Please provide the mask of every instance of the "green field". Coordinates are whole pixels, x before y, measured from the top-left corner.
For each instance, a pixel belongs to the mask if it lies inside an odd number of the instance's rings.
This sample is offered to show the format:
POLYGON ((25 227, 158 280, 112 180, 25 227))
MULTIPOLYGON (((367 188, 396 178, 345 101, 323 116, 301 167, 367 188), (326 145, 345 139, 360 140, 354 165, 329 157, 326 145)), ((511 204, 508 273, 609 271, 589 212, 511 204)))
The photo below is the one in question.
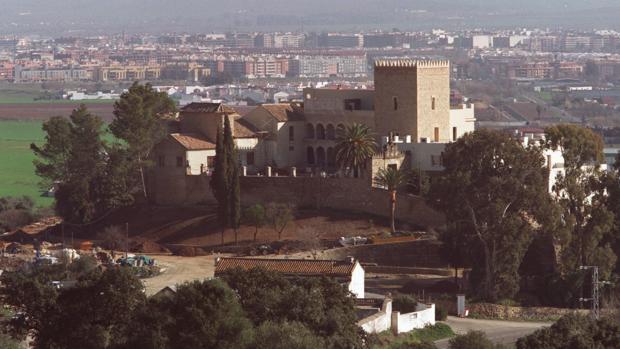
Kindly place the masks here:
POLYGON ((41 190, 38 184, 40 179, 35 175, 33 163, 34 156, 29 147, 30 143, 34 142, 41 143, 44 141, 44 134, 41 128, 42 122, 32 121, 0 121, 0 196, 16 196, 27 195, 32 197, 36 201, 38 205, 47 206, 52 204, 53 199, 41 196, 41 190))

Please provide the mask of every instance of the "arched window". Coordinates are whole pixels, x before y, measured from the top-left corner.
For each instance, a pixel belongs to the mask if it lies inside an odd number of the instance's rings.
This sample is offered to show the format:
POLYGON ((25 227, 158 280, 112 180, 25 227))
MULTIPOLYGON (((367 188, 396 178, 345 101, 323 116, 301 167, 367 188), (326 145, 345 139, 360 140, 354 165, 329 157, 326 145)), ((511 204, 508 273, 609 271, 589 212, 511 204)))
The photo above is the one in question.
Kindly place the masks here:
POLYGON ((315 158, 314 149, 311 147, 307 147, 307 164, 310 165, 314 165, 315 163, 315 158))
POLYGON ((320 147, 318 147, 316 151, 316 153, 317 165, 321 166, 325 166, 326 164, 326 156, 324 148, 320 147))
POLYGON ((325 129, 323 125, 322 124, 318 124, 316 127, 316 138, 322 140, 324 140, 326 137, 325 133, 325 129))
POLYGON ((336 155, 333 147, 329 147, 328 149, 327 147, 327 164, 328 166, 333 167, 336 165, 336 155))
POLYGON ((337 137, 340 137, 344 135, 346 131, 345 126, 344 124, 338 124, 336 128, 336 133, 337 137))
POLYGON ((308 123, 306 126, 306 138, 309 139, 314 139, 315 137, 315 132, 314 127, 312 124, 308 123))
POLYGON ((329 140, 334 140, 335 138, 335 129, 333 125, 332 124, 328 124, 326 128, 326 138, 329 140))

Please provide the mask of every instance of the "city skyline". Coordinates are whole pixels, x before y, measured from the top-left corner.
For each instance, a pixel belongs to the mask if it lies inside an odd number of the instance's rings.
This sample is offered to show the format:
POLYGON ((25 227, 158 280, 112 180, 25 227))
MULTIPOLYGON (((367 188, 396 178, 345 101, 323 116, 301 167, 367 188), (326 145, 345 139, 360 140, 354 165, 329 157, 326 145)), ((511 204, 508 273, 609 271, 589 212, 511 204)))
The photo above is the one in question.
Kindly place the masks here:
POLYGON ((128 3, 121 0, 102 1, 90 0, 82 1, 70 0, 51 3, 38 0, 5 0, 0 15, 0 34, 77 35, 90 35, 106 33, 170 32, 249 31, 340 31, 389 30, 396 28, 403 30, 420 30, 441 27, 448 29, 495 28, 503 28, 519 26, 574 29, 619 29, 616 19, 620 13, 620 4, 612 0, 578 1, 551 0, 543 3, 529 0, 519 2, 471 0, 412 1, 398 0, 378 1, 370 0, 333 2, 322 0, 309 3, 277 0, 260 1, 236 0, 227 2, 186 0, 171 2, 159 0, 145 0, 128 3))

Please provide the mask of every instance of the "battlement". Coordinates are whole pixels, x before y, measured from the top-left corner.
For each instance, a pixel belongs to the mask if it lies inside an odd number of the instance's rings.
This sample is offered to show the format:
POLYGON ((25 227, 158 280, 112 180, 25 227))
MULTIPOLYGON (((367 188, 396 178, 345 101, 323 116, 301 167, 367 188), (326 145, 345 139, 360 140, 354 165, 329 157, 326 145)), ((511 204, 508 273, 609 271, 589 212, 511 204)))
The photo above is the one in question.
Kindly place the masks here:
POLYGON ((376 60, 374 64, 375 68, 448 68, 450 64, 448 60, 424 60, 402 59, 385 59, 383 60, 376 60))

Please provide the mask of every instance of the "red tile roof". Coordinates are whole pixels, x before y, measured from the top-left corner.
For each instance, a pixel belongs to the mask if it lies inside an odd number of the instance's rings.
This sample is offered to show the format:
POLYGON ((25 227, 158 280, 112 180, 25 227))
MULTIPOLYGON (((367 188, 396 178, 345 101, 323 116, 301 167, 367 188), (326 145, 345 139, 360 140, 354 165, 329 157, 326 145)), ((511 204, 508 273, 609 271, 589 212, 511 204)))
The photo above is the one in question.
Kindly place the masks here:
POLYGON ((263 104, 261 107, 263 108, 279 122, 303 120, 303 109, 300 108, 289 103, 281 103, 279 104, 263 104))
POLYGON ((221 103, 213 103, 195 102, 187 105, 181 109, 182 112, 186 112, 209 113, 228 113, 232 114, 237 112, 229 106, 225 105, 221 103))
POLYGON ((273 271, 285 274, 307 276, 321 276, 319 275, 329 276, 350 277, 353 271, 355 264, 354 260, 339 261, 331 260, 313 260, 291 259, 272 259, 250 258, 219 258, 216 262, 215 274, 223 273, 227 271, 239 268, 246 270, 257 268, 263 268, 269 271, 273 271))
POLYGON ((182 134, 178 133, 169 134, 171 138, 179 143, 188 150, 204 150, 215 149, 216 145, 208 140, 202 136, 198 134, 186 133, 182 134))

